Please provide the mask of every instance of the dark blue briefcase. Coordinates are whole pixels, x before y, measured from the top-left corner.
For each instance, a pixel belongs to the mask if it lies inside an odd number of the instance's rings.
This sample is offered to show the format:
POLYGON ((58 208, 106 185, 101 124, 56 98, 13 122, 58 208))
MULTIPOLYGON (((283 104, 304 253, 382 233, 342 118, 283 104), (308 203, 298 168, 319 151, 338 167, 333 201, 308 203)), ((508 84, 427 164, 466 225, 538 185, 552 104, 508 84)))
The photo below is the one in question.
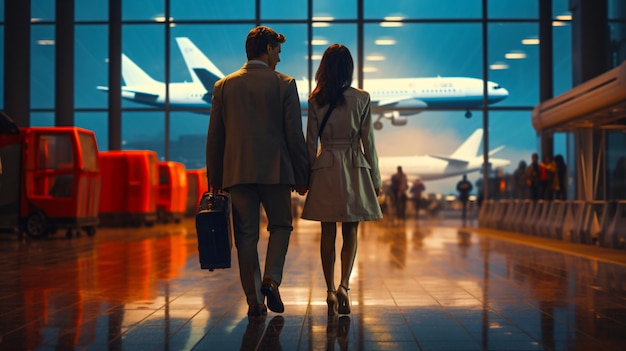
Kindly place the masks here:
POLYGON ((205 192, 202 197, 196 219, 196 229, 198 242, 199 258, 201 269, 208 269, 212 271, 217 268, 231 268, 231 262, 232 240, 233 233, 230 197, 228 193, 218 192, 205 192))

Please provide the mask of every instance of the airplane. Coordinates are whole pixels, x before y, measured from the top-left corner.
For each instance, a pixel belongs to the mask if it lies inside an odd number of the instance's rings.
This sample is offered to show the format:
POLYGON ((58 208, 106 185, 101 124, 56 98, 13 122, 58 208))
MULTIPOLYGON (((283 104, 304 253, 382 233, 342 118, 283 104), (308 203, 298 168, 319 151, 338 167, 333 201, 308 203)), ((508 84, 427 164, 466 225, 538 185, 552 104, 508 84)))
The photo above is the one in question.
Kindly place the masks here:
MULTIPOLYGON (((195 108, 210 109, 212 92, 214 83, 225 76, 188 38, 175 38, 178 44, 190 74, 192 81, 188 82, 169 83, 169 107, 195 108)), ((125 84, 122 88, 122 98, 134 102, 154 106, 165 106, 165 83, 156 80, 151 77, 126 55, 122 53, 122 77, 125 84)), ((97 86, 98 90, 105 91, 109 90, 107 86, 97 86)))
MULTIPOLYGON (((418 114, 428 108, 446 109, 467 109, 465 117, 472 117, 469 109, 483 106, 483 80, 465 77, 434 77, 432 78, 414 78, 368 79, 364 80, 364 89, 370 93, 374 118, 374 128, 380 130, 383 126, 381 119, 388 118, 393 126, 403 126, 407 124, 407 116, 418 114)), ((215 82, 225 76, 187 37, 177 37, 176 41, 193 81, 169 84, 169 107, 203 108, 205 112, 210 109, 212 89, 215 82)), ((122 98, 139 103, 162 107, 165 102, 165 84, 153 79, 128 57, 122 53, 122 74, 125 84, 122 88, 122 98)), ((508 91, 497 83, 488 81, 488 103, 493 104, 508 97, 508 91)), ((306 113, 308 102, 309 80, 302 79, 296 81, 303 112, 306 113)), ((98 90, 109 91, 107 86, 97 86, 98 90)))
MULTIPOLYGON (((397 167, 401 166, 403 171, 407 176, 407 178, 420 178, 424 181, 431 180, 436 180, 453 177, 478 171, 483 170, 483 159, 482 152, 479 151, 483 136, 483 129, 480 128, 475 130, 469 138, 451 154, 446 156, 431 155, 419 156, 393 156, 387 157, 379 156, 379 169, 383 179, 389 179, 393 174, 397 173, 397 167)), ((489 157, 489 166, 493 169, 510 165, 510 160, 494 158, 489 157)), ((489 156, 491 156, 503 149, 504 145, 494 149, 489 152, 489 156)))

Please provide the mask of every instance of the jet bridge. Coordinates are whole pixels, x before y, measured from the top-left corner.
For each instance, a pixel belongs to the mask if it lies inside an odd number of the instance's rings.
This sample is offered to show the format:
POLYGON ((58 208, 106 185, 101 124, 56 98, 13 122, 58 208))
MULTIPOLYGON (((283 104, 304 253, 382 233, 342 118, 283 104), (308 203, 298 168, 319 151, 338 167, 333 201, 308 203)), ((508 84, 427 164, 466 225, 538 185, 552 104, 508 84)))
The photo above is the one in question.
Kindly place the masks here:
POLYGON ((626 191, 620 191, 626 183, 626 169, 626 61, 613 69, 585 82, 558 96, 538 104, 533 110, 532 119, 533 126, 538 132, 547 133, 565 132, 568 136, 568 155, 570 179, 575 185, 576 199, 591 201, 600 200, 626 200, 626 191))

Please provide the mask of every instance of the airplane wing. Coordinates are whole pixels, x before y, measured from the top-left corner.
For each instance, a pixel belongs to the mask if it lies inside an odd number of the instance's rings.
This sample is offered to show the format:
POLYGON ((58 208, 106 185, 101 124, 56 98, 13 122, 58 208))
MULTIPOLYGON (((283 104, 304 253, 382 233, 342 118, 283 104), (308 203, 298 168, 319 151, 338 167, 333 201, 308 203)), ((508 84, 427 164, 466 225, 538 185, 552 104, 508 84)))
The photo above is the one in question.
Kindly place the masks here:
POLYGON ((414 99, 414 97, 409 95, 404 95, 406 96, 394 96, 393 98, 383 99, 377 101, 377 105, 378 107, 391 105, 407 100, 411 100, 411 103, 412 107, 419 108, 425 108, 429 106, 424 102, 420 100, 414 99))
MULTIPOLYGON (((147 93, 143 91, 139 91, 135 90, 127 89, 124 86, 122 89, 123 92, 135 94, 135 95, 134 99, 143 101, 148 102, 153 102, 157 100, 159 96, 158 94, 147 93)), ((97 86, 97 89, 101 91, 109 91, 109 88, 106 86, 97 86)))
POLYGON ((488 155, 491 156, 503 149, 505 146, 503 145, 501 146, 500 146, 490 151, 489 151, 488 155))
POLYGON ((452 158, 448 156, 430 155, 428 155, 428 156, 448 162, 450 166, 467 166, 469 163, 469 161, 460 159, 452 158))

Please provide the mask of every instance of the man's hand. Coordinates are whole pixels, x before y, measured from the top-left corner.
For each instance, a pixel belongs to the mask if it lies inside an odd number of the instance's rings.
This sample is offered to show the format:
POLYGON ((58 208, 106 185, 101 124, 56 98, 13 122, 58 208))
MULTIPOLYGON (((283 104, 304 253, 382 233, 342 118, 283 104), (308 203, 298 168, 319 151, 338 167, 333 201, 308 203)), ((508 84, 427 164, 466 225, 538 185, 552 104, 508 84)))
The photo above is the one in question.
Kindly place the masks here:
POLYGON ((298 194, 303 196, 304 195, 308 192, 308 186, 302 185, 296 185, 292 187, 292 191, 296 191, 298 194))

